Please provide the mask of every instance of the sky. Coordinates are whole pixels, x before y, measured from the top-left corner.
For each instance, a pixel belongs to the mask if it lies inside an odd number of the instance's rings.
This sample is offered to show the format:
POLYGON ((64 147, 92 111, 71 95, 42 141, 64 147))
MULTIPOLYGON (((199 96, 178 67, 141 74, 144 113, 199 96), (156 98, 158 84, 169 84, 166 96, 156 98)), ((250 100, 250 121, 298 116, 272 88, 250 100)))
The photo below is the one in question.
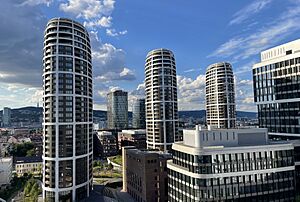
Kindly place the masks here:
POLYGON ((92 45, 94 87, 94 108, 106 110, 106 96, 109 91, 116 89, 122 89, 129 92, 129 110, 131 110, 132 101, 144 95, 144 64, 146 55, 150 50, 158 48, 166 48, 173 51, 176 60, 179 110, 198 110, 205 109, 205 71, 208 65, 218 62, 225 61, 232 63, 235 76, 237 109, 244 111, 256 111, 256 107, 253 101, 252 76, 252 65, 260 61, 260 52, 264 50, 299 38, 300 24, 300 0, 294 0, 202 0, 162 0, 60 0, 1 0, 0 10, 0 108, 7 107, 16 108, 26 106, 36 106, 38 102, 42 104, 42 75, 43 71, 42 62, 43 33, 48 20, 54 17, 64 17, 71 18, 85 25, 90 34, 92 45))

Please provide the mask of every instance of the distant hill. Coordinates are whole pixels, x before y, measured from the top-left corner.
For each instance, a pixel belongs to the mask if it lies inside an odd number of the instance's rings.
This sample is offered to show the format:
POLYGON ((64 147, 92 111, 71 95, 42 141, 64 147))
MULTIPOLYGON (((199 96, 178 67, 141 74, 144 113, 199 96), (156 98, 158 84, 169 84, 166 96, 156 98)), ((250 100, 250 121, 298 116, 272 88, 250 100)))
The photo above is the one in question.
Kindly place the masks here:
MULTIPOLYGON (((186 118, 190 117, 197 118, 204 118, 206 114, 206 110, 195 110, 191 111, 179 111, 179 117, 182 118, 186 118)), ((249 118, 253 119, 257 117, 257 113, 255 112, 238 111, 237 112, 237 118, 249 118)))
MULTIPOLYGON (((25 107, 21 108, 18 108, 12 109, 12 117, 13 121, 17 121, 28 120, 37 121, 40 119, 38 118, 42 116, 42 107, 25 107)), ((179 117, 182 118, 187 118, 192 117, 196 119, 197 118, 205 118, 205 110, 195 110, 191 111, 179 111, 179 117)), ((237 117, 240 118, 255 118, 257 117, 257 113, 255 112, 237 111, 237 117)), ((107 117, 107 112, 102 110, 94 110, 94 117, 103 118, 107 117)), ((129 112, 129 118, 133 117, 132 116, 132 112, 129 112)), ((0 112, 0 116, 2 119, 2 109, 0 112)))

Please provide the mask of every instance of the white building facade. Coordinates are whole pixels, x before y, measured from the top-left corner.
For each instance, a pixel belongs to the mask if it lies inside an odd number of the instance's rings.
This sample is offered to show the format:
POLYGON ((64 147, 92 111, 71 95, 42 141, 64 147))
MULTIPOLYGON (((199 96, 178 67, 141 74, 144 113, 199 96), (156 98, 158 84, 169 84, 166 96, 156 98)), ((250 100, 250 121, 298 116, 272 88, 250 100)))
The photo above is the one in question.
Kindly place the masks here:
POLYGON ((8 157, 2 158, 0 156, 0 190, 4 189, 5 187, 9 186, 12 178, 12 167, 13 161, 12 157, 8 157))
POLYGON ((72 201, 78 201, 88 197, 92 187, 93 123, 93 97, 91 51, 89 35, 86 29, 80 24, 72 20, 63 18, 54 18, 49 21, 44 33, 43 65, 44 69, 43 78, 44 84, 43 109, 44 107, 43 138, 43 199, 49 201, 59 201, 63 200, 72 201))
POLYGON ((257 105, 258 109, 258 114, 259 126, 263 128, 268 128, 271 138, 294 139, 300 139, 300 112, 299 114, 300 106, 300 39, 296 40, 261 52, 261 61, 253 66, 254 101, 257 105))
POLYGON ((176 68, 174 55, 172 51, 165 49, 156 49, 151 51, 147 54, 145 68, 145 83, 146 105, 146 124, 147 144, 147 148, 152 149, 157 149, 161 151, 166 151, 170 149, 172 144, 178 137, 178 114, 177 91, 176 68))
POLYGON ((207 125, 213 126, 219 128, 234 128, 236 123, 236 114, 235 97, 234 78, 231 64, 227 62, 219 62, 221 63, 216 63, 209 66, 206 71, 206 85, 205 89, 206 93, 206 115, 207 125))
POLYGON ((197 126, 195 130, 184 130, 184 141, 180 143, 174 143, 172 149, 174 150, 173 159, 168 161, 168 183, 169 201, 234 201, 238 200, 259 201, 293 201, 295 196, 295 166, 293 154, 294 147, 291 143, 277 144, 268 144, 267 129, 225 129, 203 130, 197 126))

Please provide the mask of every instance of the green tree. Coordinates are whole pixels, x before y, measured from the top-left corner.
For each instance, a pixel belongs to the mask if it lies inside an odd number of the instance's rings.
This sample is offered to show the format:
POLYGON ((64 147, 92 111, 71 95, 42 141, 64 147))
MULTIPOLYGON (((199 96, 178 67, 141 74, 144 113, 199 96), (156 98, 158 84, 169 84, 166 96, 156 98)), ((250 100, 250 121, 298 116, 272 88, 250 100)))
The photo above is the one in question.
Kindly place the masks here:
MULTIPOLYGON (((20 144, 12 144, 12 146, 9 152, 10 155, 18 157, 23 157, 27 156, 27 152, 30 150, 34 150, 34 146, 33 143, 27 142, 26 143, 20 144)), ((31 154, 31 152, 28 153, 31 154)))
POLYGON ((38 196, 41 192, 41 190, 39 186, 37 181, 35 179, 31 178, 26 184, 24 190, 24 197, 25 195, 24 201, 27 202, 36 202, 38 200, 38 196))

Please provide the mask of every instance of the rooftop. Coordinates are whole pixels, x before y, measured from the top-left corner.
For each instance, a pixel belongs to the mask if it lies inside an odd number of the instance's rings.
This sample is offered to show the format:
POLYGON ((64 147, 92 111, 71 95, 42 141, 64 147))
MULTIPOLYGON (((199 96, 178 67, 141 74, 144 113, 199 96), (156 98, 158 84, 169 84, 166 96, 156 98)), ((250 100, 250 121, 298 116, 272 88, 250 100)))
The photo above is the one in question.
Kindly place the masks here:
POLYGON ((31 163, 41 162, 43 161, 41 156, 31 156, 29 157, 15 157, 14 159, 14 163, 16 164, 31 163))
POLYGON ((131 130, 122 130, 122 133, 133 134, 146 134, 146 130, 144 129, 133 129, 131 130))
POLYGON ((137 149, 133 146, 126 146, 128 147, 124 147, 124 149, 128 149, 131 152, 136 154, 137 155, 145 155, 156 154, 165 158, 171 158, 171 154, 162 152, 163 151, 151 150, 145 150, 147 149, 143 150, 137 149))
POLYGON ((264 145, 268 144, 268 133, 267 129, 261 128, 231 129, 211 129, 201 128, 200 126, 196 126, 196 129, 183 130, 183 140, 182 144, 193 147, 197 148, 212 147, 229 147, 250 146, 264 145))

